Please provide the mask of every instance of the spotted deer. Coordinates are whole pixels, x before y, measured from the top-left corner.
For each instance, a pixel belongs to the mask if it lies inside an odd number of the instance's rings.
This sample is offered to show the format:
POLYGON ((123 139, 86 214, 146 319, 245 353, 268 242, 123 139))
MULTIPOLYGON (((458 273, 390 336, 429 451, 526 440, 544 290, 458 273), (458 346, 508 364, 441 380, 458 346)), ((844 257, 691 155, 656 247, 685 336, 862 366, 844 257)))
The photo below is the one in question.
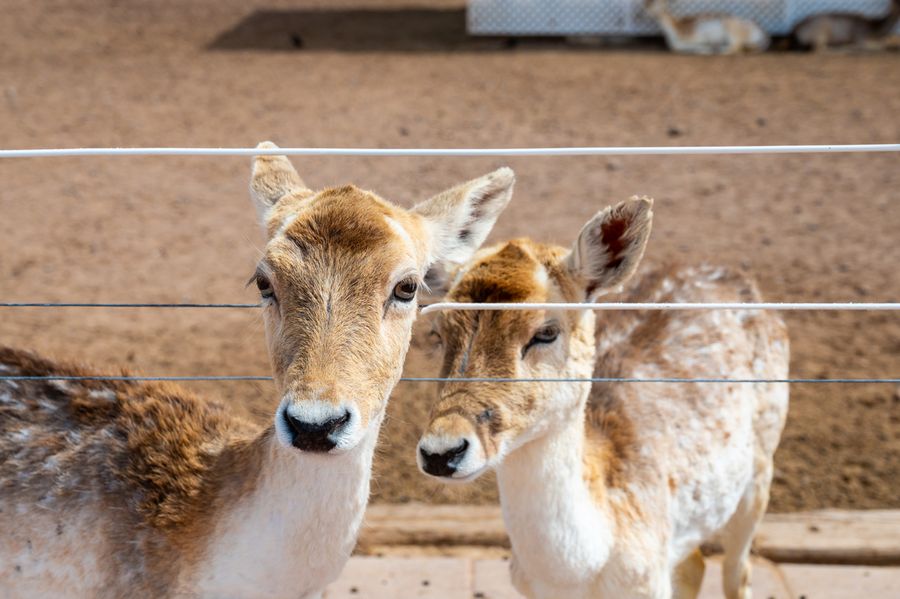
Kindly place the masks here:
MULTIPOLYGON (((513 172, 505 168, 453 188, 407 210, 352 185, 315 191, 306 186, 285 156, 256 157, 250 187, 267 241, 253 279, 259 290, 277 396, 273 403, 274 420, 261 431, 239 418, 226 405, 203 400, 174 385, 90 380, 0 380, 0 585, 2 597, 316 597, 338 575, 352 551, 368 498, 372 457, 389 394, 399 378, 417 311, 416 297, 429 267, 465 261, 481 244, 512 195, 513 172)), ((0 347, 0 374, 10 376, 91 376, 95 371, 57 364, 30 353, 0 347)))
MULTIPOLYGON (((749 310, 713 311, 614 311, 530 309, 520 311, 448 310, 435 319, 435 333, 445 349, 441 376, 465 380, 444 382, 417 450, 418 465, 425 473, 445 481, 471 481, 489 469, 496 470, 503 515, 512 546, 511 576, 517 589, 530 598, 638 597, 645 598, 696 597, 705 568, 699 546, 716 535, 724 546, 724 587, 727 598, 750 598, 750 541, 767 505, 775 451, 786 416, 789 392, 785 383, 726 384, 627 382, 583 382, 583 378, 681 378, 784 379, 788 370, 788 340, 784 324, 774 313, 749 310), (528 382, 490 382, 483 378, 525 378, 528 382)), ((642 256, 651 228, 652 200, 635 198, 598 213, 584 226, 570 250, 521 238, 480 251, 456 273, 448 298, 458 302, 591 302, 627 282, 642 256)), ((761 298, 753 282, 729 269, 704 266, 666 268, 645 273, 624 293, 625 302, 756 302, 761 298)))
POLYGON ((680 53, 709 55, 716 54, 735 54, 747 52, 764 52, 770 44, 770 38, 755 22, 730 15, 704 14, 687 17, 674 17, 669 10, 668 0, 647 0, 646 11, 656 19, 662 29, 670 50, 680 53))

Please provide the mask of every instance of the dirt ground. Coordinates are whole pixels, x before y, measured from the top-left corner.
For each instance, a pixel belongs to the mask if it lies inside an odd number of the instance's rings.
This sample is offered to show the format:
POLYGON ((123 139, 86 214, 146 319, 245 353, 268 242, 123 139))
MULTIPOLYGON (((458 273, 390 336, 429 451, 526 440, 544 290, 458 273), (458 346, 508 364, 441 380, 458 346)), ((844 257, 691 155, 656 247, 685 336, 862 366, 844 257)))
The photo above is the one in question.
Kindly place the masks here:
MULTIPOLYGON (((0 38, 0 144, 5 148, 87 146, 247 146, 268 138, 284 145, 381 147, 762 144, 897 142, 900 138, 900 54, 771 54, 749 57, 696 58, 672 56, 655 45, 626 49, 573 48, 555 40, 508 45, 501 40, 466 41, 460 2, 424 2, 416 11, 394 10, 409 3, 276 0, 40 1, 3 3, 0 38)), ((456 158, 321 158, 296 160, 303 178, 317 187, 352 181, 405 205, 507 163, 519 173, 516 196, 491 239, 526 235, 567 244, 584 221, 599 208, 637 193, 656 197, 656 223, 646 260, 708 261, 751 268, 771 301, 900 301, 900 156, 880 155, 484 159, 456 158)), ((0 160, 0 297, 3 301, 254 302, 254 291, 243 288, 262 244, 246 192, 249 160, 242 158, 124 158, 0 160)), ((1 309, 0 341, 57 356, 158 375, 268 374, 260 317, 255 310, 167 310, 1 309)), ((772 508, 776 510, 900 507, 900 390, 893 385, 794 385, 789 423, 779 452, 772 508)), ((792 375, 813 378, 900 376, 900 317, 895 313, 789 313, 793 350, 792 375)), ((453 489, 428 482, 414 469, 413 449, 434 391, 430 384, 400 384, 393 395, 373 487, 376 501, 495 501, 493 481, 453 489)), ((191 387, 266 422, 276 402, 269 383, 197 383, 191 387)), ((435 374, 435 360, 426 347, 421 321, 407 365, 408 376, 435 374)))

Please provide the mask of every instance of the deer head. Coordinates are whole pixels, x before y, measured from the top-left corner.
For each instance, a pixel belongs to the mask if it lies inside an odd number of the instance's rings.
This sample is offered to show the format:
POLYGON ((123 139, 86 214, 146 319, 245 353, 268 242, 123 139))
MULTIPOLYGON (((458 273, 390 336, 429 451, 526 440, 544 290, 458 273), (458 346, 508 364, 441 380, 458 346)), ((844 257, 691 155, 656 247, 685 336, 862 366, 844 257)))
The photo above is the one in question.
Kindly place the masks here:
MULTIPOLYGON (((513 193, 514 174, 506 167, 444 192, 407 210, 352 185, 315 191, 308 188, 285 156, 256 156, 249 186, 267 242, 253 279, 259 288, 272 367, 280 401, 275 416, 275 434, 282 445, 308 452, 342 453, 354 448, 367 432, 379 427, 390 392, 400 376, 417 310, 417 295, 430 268, 466 261, 484 240, 513 193)), ((277 148, 274 144, 262 143, 258 148, 277 148)))
MULTIPOLYGON (((651 228, 652 200, 635 198, 600 212, 584 226, 570 250, 520 239, 480 251, 459 273, 448 297, 457 302, 589 302, 621 285, 633 274, 644 252, 651 228)), ((506 455, 583 411, 590 383, 579 382, 463 382, 445 382, 433 409, 430 422, 417 447, 418 464, 425 474, 452 480, 468 481, 500 463, 506 455)), ((564 311, 551 309, 518 311, 446 311, 436 319, 435 330, 445 346, 441 377, 472 378, 590 378, 594 365, 594 314, 592 310, 564 311)))

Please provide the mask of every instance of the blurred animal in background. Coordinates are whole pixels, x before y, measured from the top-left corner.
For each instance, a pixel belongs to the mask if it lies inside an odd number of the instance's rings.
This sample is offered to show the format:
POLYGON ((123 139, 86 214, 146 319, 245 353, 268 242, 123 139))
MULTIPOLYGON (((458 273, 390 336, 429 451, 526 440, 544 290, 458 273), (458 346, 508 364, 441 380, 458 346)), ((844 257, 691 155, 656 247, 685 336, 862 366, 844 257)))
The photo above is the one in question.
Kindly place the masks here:
POLYGON ((794 41, 801 47, 821 51, 837 47, 854 47, 860 49, 882 49, 900 19, 900 0, 892 0, 890 11, 883 18, 873 19, 854 14, 818 14, 805 19, 794 30, 794 41))
POLYGON ((674 17, 670 10, 668 0, 647 0, 646 9, 657 21, 662 29, 668 45, 671 50, 678 53, 712 55, 722 55, 765 51, 769 47, 770 38, 756 23, 750 20, 724 14, 704 14, 685 17, 674 17))

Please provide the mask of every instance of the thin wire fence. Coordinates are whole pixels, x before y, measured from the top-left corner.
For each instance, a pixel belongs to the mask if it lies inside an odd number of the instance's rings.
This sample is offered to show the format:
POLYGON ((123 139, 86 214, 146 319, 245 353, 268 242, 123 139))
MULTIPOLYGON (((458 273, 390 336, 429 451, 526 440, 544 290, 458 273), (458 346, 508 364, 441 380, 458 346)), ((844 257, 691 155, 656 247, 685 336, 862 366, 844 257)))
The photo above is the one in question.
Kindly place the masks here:
MULTIPOLYGON (((401 377, 400 382, 421 383, 444 382, 469 383, 691 383, 702 384, 706 383, 727 384, 814 384, 829 383, 852 384, 900 384, 900 378, 842 378, 830 379, 808 378, 728 378, 706 377, 683 378, 678 377, 638 378, 627 377, 553 378, 493 378, 471 377, 401 377)), ((272 377, 259 375, 187 376, 119 376, 93 375, 79 376, 55 375, 1 375, 0 381, 105 381, 109 382, 130 381, 171 381, 186 382, 209 381, 273 381, 272 377)))
POLYGON ((188 308, 241 309, 262 307, 257 303, 86 303, 64 302, 0 302, 0 308, 154 308, 171 309, 188 308))
MULTIPOLYGON (((800 302, 796 303, 787 302, 751 303, 730 302, 720 303, 689 302, 679 303, 663 302, 651 303, 629 302, 591 303, 481 303, 439 302, 439 303, 419 305, 420 313, 426 314, 438 311, 455 310, 488 310, 492 311, 505 310, 561 310, 565 311, 590 310, 606 311, 625 310, 635 311, 650 310, 751 310, 774 311, 900 311, 900 303, 825 302, 821 303, 800 302)), ((227 308, 242 309, 263 307, 258 303, 86 303, 64 302, 0 302, 0 308, 152 308, 171 309, 188 308, 192 309, 207 308, 223 309, 227 308)))
MULTIPOLYGON (((463 157, 589 156, 736 155, 742 154, 881 153, 900 152, 900 144, 837 144, 824 145, 598 147, 486 148, 197 148, 171 147, 141 148, 57 148, 0 150, 0 158, 29 158, 119 156, 252 156, 275 155, 316 156, 422 156, 463 157)), ((422 314, 446 310, 585 310, 737 310, 900 311, 900 303, 819 302, 747 303, 631 303, 615 302, 594 304, 574 303, 468 303, 441 302, 420 307, 422 314)), ((771 379, 702 377, 696 378, 641 378, 619 377, 575 378, 484 378, 402 377, 401 382, 544 383, 669 383, 774 384, 900 384, 900 378, 793 378, 771 379)), ((236 309, 259 308, 260 304, 240 303, 118 303, 59 302, 1 302, 0 308, 157 308, 236 309)), ((0 375, 0 381, 171 381, 185 382, 202 381, 273 381, 272 377, 255 375, 219 376, 55 376, 0 375)))
POLYGON ((830 144, 824 145, 703 146, 601 147, 481 148, 265 148, 160 147, 146 148, 60 148, 0 150, 0 158, 76 157, 117 156, 261 156, 266 155, 395 157, 399 156, 436 157, 500 157, 555 156, 717 155, 766 154, 853 153, 871 153, 900 152, 900 144, 830 144))

